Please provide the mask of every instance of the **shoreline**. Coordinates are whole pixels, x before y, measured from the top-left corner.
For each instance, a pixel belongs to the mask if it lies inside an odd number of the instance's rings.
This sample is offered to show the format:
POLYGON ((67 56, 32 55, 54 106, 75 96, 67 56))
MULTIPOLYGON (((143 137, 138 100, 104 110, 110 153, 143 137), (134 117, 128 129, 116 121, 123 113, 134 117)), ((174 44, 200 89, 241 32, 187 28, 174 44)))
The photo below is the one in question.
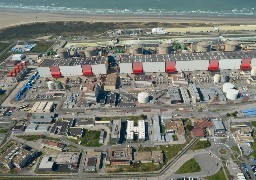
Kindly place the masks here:
POLYGON ((178 15, 170 16, 165 15, 161 16, 157 15, 126 15, 122 14, 118 15, 98 14, 75 13, 49 12, 50 13, 42 12, 31 12, 19 11, 15 12, 11 11, 5 11, 0 11, 0 29, 1 29, 18 25, 33 23, 38 22, 43 22, 66 21, 72 21, 95 22, 142 22, 146 23, 148 22, 171 23, 192 23, 219 24, 225 24, 248 25, 256 25, 256 17, 246 16, 239 16, 241 17, 233 16, 188 16, 178 15))

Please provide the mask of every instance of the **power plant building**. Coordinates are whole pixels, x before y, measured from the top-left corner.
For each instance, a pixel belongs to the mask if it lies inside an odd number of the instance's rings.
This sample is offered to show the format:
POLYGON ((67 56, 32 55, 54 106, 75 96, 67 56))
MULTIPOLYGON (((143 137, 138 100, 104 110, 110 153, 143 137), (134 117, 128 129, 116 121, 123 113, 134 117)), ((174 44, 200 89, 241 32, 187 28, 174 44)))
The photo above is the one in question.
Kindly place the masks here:
POLYGON ((143 64, 143 71, 146 72, 150 73, 159 72, 165 72, 165 62, 161 62, 155 63, 152 67, 152 62, 145 62, 141 63, 143 64))
POLYGON ((191 61, 176 61, 176 68, 177 70, 188 71, 204 70, 208 70, 209 66, 209 61, 195 60, 191 61))
POLYGON ((103 74, 107 74, 108 65, 106 61, 105 62, 105 57, 94 57, 90 58, 81 58, 61 59, 44 59, 43 61, 37 69, 40 76, 41 77, 51 77, 56 78, 72 76, 83 76, 81 75, 87 76, 103 74))
MULTIPOLYGON (((256 67, 256 52, 252 51, 248 52, 240 51, 234 52, 212 52, 196 53, 174 54, 165 54, 143 55, 121 55, 118 61, 120 74, 130 74, 157 73, 161 72, 172 73, 179 70, 186 71, 206 70, 213 71, 224 70, 229 69, 238 70, 242 70, 246 71, 251 69, 252 67, 256 67)), ((105 57, 93 57, 89 58, 81 58, 59 59, 44 59, 40 65, 37 69, 40 77, 49 77, 58 78, 68 76, 89 76, 103 74, 107 74, 108 67, 108 63, 105 57)))
POLYGON ((119 64, 120 70, 120 74, 132 74, 133 72, 133 64, 131 63, 121 63, 119 64))
POLYGON ((40 77, 46 77, 44 78, 52 77, 51 72, 49 67, 39 67, 38 69, 37 67, 38 74, 39 72, 40 77))
POLYGON ((219 66, 220 70, 225 69, 240 69, 241 64, 242 60, 240 59, 231 59, 233 60, 229 59, 221 59, 219 62, 219 66))
POLYGON ((71 76, 81 76, 83 75, 81 65, 76 65, 74 66, 59 66, 60 70, 62 76, 66 77, 71 76))
POLYGON ((121 55, 119 65, 120 73, 131 73, 131 66, 132 68, 132 73, 137 74, 157 72, 162 72, 171 73, 177 70, 187 71, 204 70, 214 71, 230 69, 239 70, 249 70, 256 65, 256 52, 250 51, 252 52, 235 51, 237 52, 206 52, 202 53, 170 54, 165 54, 143 55, 135 55, 131 56, 127 55, 121 55))

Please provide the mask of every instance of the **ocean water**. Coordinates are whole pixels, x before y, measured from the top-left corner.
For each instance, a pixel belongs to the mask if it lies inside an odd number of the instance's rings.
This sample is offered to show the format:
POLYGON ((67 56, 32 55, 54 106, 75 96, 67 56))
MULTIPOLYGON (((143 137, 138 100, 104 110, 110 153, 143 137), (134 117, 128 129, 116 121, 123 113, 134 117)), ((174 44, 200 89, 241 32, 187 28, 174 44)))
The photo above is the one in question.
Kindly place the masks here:
POLYGON ((256 16, 256 0, 0 0, 0 9, 9 10, 34 11, 42 11, 74 13, 104 14, 116 14, 159 15, 179 15, 212 16, 256 16))

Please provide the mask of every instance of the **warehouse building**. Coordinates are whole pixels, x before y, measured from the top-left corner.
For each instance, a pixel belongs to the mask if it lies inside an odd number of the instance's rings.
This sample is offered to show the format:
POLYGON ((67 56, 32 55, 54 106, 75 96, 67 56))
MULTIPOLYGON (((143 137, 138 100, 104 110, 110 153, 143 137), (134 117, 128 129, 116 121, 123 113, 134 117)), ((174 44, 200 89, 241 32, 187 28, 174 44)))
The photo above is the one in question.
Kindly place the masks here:
POLYGON ((31 109, 31 112, 36 113, 48 113, 52 112, 54 106, 54 102, 36 102, 31 109))
POLYGON ((161 134, 160 127, 160 117, 158 115, 154 115, 152 118, 153 122, 153 141, 155 142, 159 142, 164 141, 164 139, 161 134))
POLYGON ((156 150, 154 151, 135 152, 134 155, 134 162, 147 163, 162 164, 163 162, 164 157, 163 156, 163 152, 160 150, 156 150))
POLYGON ((210 120, 212 121, 214 129, 214 133, 217 135, 220 135, 221 136, 225 134, 226 131, 226 127, 225 129, 223 122, 221 120, 215 119, 210 120))
POLYGON ((22 54, 14 54, 13 56, 12 54, 11 60, 14 61, 19 61, 19 62, 25 59, 26 57, 26 55, 22 54))
POLYGON ((130 165, 133 159, 133 153, 132 148, 128 148, 130 147, 126 148, 109 148, 107 151, 106 164, 117 165, 130 165))
POLYGON ((121 120, 113 120, 112 126, 111 137, 111 141, 117 143, 119 141, 121 132, 121 120))
POLYGON ((117 85, 118 75, 116 73, 112 73, 107 75, 106 80, 104 86, 104 90, 107 91, 115 91, 117 87, 117 85))

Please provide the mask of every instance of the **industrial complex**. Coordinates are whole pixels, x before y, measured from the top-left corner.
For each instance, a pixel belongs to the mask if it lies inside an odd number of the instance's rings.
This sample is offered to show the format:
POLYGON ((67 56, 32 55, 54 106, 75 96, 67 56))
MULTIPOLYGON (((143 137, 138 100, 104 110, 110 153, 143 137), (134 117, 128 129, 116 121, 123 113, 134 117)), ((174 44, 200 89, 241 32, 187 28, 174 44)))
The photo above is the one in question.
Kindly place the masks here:
POLYGON ((191 28, 192 32, 179 28, 179 37, 169 28, 156 27, 151 29, 120 29, 103 33, 105 38, 97 37, 79 38, 55 37, 46 43, 53 42, 46 52, 32 53, 33 49, 39 45, 32 43, 14 43, 10 50, 11 55, 0 63, 5 73, 0 79, 1 92, 4 96, 1 107, 0 141, 2 145, 0 149, 0 174, 8 176, 13 172, 35 176, 56 175, 56 178, 77 178, 110 178, 131 179, 135 178, 146 179, 204 178, 222 172, 238 179, 255 179, 256 175, 255 136, 254 131, 256 111, 255 105, 256 95, 256 38, 250 36, 254 31, 237 31, 224 33, 222 27, 205 29, 210 32, 201 32, 191 28), (195 160, 201 171, 178 173, 189 160, 195 160), (225 35, 220 35, 220 30, 225 35))

